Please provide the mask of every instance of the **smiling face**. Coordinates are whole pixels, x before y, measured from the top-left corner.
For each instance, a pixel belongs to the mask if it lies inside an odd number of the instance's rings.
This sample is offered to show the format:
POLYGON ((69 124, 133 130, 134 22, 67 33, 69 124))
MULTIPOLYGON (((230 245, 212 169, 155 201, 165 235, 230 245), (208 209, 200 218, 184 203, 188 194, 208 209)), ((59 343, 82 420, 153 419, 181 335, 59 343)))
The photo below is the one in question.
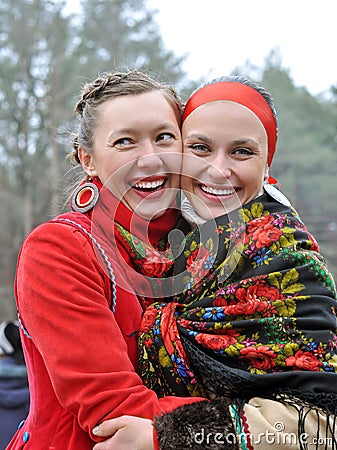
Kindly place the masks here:
POLYGON ((124 95, 117 98, 110 99, 100 105, 98 125, 95 131, 93 153, 87 153, 81 148, 78 153, 84 169, 89 176, 97 176, 114 194, 119 199, 133 211, 147 220, 157 217, 164 213, 167 208, 171 206, 179 187, 179 175, 181 167, 182 144, 178 120, 175 111, 162 92, 158 91, 153 91, 137 95, 124 95))
POLYGON ((229 101, 215 101, 201 106, 196 109, 185 119, 182 129, 183 146, 184 150, 182 172, 182 188, 198 215, 207 220, 230 212, 253 199, 258 195, 268 174, 267 161, 268 145, 266 131, 258 118, 251 110, 240 104, 229 101))

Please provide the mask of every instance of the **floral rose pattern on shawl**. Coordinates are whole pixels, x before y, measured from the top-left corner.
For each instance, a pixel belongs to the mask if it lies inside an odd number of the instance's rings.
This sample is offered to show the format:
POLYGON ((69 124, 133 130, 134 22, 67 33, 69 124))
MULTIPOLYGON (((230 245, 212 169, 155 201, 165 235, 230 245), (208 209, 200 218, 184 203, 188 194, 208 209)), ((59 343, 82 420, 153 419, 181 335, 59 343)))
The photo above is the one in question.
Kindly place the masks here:
MULTIPOLYGON (((251 378, 282 373, 308 372, 337 373, 336 310, 337 306, 335 285, 315 240, 308 232, 295 210, 278 203, 265 194, 230 216, 216 219, 216 226, 206 224, 206 238, 200 239, 198 230, 194 230, 186 236, 184 253, 176 265, 176 273, 184 272, 182 286, 172 302, 153 304, 144 315, 139 341, 141 375, 145 383, 160 395, 207 395, 205 385, 205 375, 198 375, 200 367, 193 360, 193 354, 188 352, 183 343, 188 342, 211 361, 226 367, 226 372, 245 373, 251 378)), ((285 383, 290 386, 292 377, 285 383)), ((207 385, 212 384, 212 380, 208 380, 207 385)))
POLYGON ((158 242, 158 250, 149 244, 139 239, 134 236, 120 224, 116 223, 116 229, 119 234, 128 248, 137 270, 144 275, 153 278, 165 277, 171 271, 174 261, 170 250, 167 243, 163 239, 158 242))
POLYGON ((159 240, 155 247, 148 242, 143 241, 132 234, 125 228, 116 222, 115 225, 115 231, 123 241, 126 247, 130 256, 130 260, 134 266, 137 272, 145 276, 150 284, 152 291, 152 298, 158 298, 163 290, 161 281, 165 278, 171 275, 174 262, 172 253, 166 240, 164 239, 159 240))

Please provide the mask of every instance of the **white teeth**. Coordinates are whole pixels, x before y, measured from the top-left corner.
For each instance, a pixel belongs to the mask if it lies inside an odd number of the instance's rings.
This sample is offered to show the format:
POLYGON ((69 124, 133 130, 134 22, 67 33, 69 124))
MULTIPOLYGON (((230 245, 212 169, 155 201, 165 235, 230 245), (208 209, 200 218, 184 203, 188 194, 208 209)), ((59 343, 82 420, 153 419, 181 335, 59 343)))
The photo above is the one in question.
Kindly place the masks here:
POLYGON ((164 177, 163 179, 159 179, 154 181, 148 182, 139 182, 134 184, 133 187, 137 188, 138 189, 155 189, 163 185, 165 181, 164 177))
POLYGON ((205 185, 200 185, 200 187, 204 192, 219 196, 226 195, 230 195, 234 193, 235 193, 235 189, 216 189, 209 187, 205 185))

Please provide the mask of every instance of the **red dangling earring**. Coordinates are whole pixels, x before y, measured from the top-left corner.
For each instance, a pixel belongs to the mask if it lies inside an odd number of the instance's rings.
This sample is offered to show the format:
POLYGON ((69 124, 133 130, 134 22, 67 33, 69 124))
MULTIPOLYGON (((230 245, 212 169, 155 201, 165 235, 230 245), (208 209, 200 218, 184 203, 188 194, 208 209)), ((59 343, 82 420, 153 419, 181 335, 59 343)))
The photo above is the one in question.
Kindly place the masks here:
POLYGON ((94 183, 92 178, 89 178, 87 182, 77 187, 72 196, 71 201, 71 207, 74 211, 82 213, 88 212, 90 210, 95 206, 99 198, 99 190, 98 186, 94 183))

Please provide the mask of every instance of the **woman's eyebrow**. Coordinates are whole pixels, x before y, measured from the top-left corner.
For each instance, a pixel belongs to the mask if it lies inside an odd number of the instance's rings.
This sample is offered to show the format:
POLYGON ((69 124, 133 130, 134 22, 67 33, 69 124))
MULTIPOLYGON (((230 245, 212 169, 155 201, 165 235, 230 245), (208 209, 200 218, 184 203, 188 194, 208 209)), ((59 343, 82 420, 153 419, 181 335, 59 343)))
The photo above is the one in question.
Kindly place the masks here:
POLYGON ((243 138, 235 140, 232 141, 232 142, 234 145, 238 145, 249 144, 259 145, 257 141, 255 139, 249 138, 243 138))
POLYGON ((198 140, 202 141, 206 143, 212 143, 213 141, 213 140, 206 136, 202 134, 198 133, 193 133, 186 136, 185 140, 198 140))

